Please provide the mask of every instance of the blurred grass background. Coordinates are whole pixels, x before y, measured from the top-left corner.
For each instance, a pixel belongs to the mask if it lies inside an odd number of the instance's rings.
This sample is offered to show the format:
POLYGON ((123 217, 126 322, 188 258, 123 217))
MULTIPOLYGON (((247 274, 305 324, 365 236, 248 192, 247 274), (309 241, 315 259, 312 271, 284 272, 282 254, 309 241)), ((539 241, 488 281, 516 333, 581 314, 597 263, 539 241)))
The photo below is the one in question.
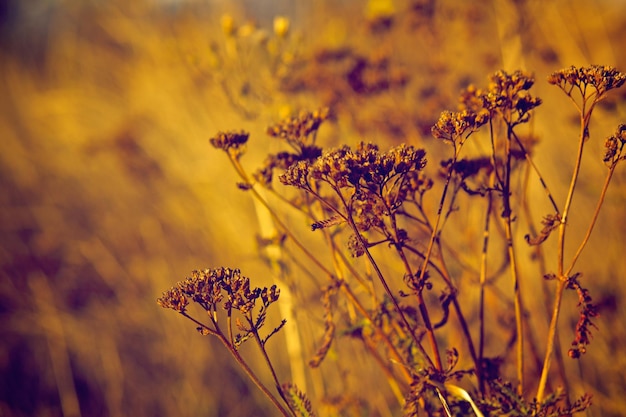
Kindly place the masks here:
MULTIPOLYGON (((494 1, 470 3, 451 0, 374 1, 107 1, 7 0, 0 7, 0 205, 0 416, 270 416, 269 405, 232 365, 222 347, 198 335, 187 322, 155 305, 159 293, 196 268, 236 265, 247 275, 271 282, 256 245, 257 225, 252 201, 234 186, 236 178, 222 155, 208 146, 208 139, 218 130, 246 128, 254 137, 246 163, 253 168, 278 144, 264 140, 265 127, 289 112, 329 105, 337 119, 322 134, 329 145, 370 140, 383 144, 405 141, 427 147, 434 167, 443 149, 429 138, 428 131, 443 109, 455 109, 457 92, 467 84, 486 85, 486 76, 498 69, 526 69, 536 74, 535 94, 544 99, 532 128, 541 141, 535 159, 562 200, 572 161, 563 144, 577 140, 573 109, 561 93, 543 81, 550 72, 568 65, 607 64, 626 71, 626 2, 608 0, 494 1), (346 76, 360 60, 377 63, 359 74, 359 81, 386 80, 379 92, 361 88, 346 76), (278 15, 290 18, 290 34, 282 39, 273 34, 272 21, 278 15), (231 16, 236 26, 234 36, 224 34, 225 15, 231 16)), ((595 340, 581 366, 583 389, 594 393, 596 406, 589 415, 620 415, 625 408, 626 380, 620 370, 626 366, 624 312, 624 215, 626 172, 619 168, 601 220, 581 267, 594 294, 603 307, 595 340)), ((588 148, 589 169, 580 185, 592 197, 603 175, 601 157, 603 139, 626 121, 625 88, 612 93, 592 126, 596 142, 588 148)))

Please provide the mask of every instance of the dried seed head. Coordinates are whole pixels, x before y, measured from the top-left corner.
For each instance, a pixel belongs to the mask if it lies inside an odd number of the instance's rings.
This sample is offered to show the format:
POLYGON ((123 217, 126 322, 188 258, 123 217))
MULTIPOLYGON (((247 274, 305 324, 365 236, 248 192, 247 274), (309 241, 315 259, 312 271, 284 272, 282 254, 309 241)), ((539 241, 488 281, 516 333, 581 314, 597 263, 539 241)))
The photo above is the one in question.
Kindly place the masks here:
POLYGON ((432 127, 431 132, 435 138, 454 143, 461 143, 474 132, 488 121, 488 115, 484 112, 477 113, 469 110, 463 110, 459 112, 445 111, 441 113, 440 117, 436 124, 432 127))
POLYGON ((302 111, 298 116, 287 118, 274 125, 268 127, 267 134, 272 137, 281 138, 285 140, 296 149, 301 150, 304 146, 312 143, 314 139, 309 136, 316 133, 322 123, 329 118, 330 112, 328 108, 323 108, 313 112, 302 111))
POLYGON ((247 142, 249 137, 249 133, 242 130, 240 131, 236 131, 218 132, 215 137, 211 138, 210 142, 213 147, 223 150, 236 159, 237 159, 245 152, 245 145, 247 142))
POLYGON ((549 83, 558 86, 567 92, 573 87, 577 87, 584 91, 587 86, 593 87, 597 91, 598 98, 608 91, 612 89, 621 87, 626 81, 626 74, 619 71, 611 66, 592 65, 587 67, 579 67, 571 66, 552 73, 548 78, 549 83))
POLYGON ((626 156, 623 155, 624 148, 626 144, 626 124, 620 124, 616 130, 615 134, 607 138, 604 145, 606 149, 605 154, 603 160, 608 166, 614 166, 618 162, 624 159, 626 156))
POLYGON ((179 287, 174 287, 169 290, 164 292, 163 293, 162 297, 157 299, 157 304, 164 308, 169 308, 182 313, 186 311, 186 307, 188 306, 189 302, 183 291, 179 287))

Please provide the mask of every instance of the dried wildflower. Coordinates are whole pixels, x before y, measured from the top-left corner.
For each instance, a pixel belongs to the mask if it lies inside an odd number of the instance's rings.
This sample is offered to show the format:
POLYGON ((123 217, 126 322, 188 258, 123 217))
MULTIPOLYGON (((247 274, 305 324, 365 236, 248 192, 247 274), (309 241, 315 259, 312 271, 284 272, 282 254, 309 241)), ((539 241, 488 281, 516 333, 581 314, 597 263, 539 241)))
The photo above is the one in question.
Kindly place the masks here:
POLYGON ((189 302, 183 291, 179 287, 174 287, 169 290, 163 293, 163 295, 157 299, 157 304, 164 308, 169 308, 179 312, 184 313, 189 302))
POLYGON ((310 189, 309 176, 311 169, 310 163, 303 161, 298 161, 297 163, 289 167, 284 173, 280 175, 279 179, 282 184, 292 186, 303 189, 310 189))
POLYGON ((263 304, 263 306, 267 307, 278 300, 280 292, 276 285, 272 285, 268 290, 268 288, 264 288, 262 289, 260 294, 263 304))
POLYGON ((190 300, 198 304, 207 311, 215 311, 219 302, 223 301, 223 308, 228 311, 237 310, 245 314, 251 312, 260 298, 262 303, 262 308, 266 308, 278 299, 279 291, 275 285, 269 288, 252 288, 249 279, 241 274, 240 270, 227 268, 196 270, 192 272, 191 276, 179 282, 177 286, 166 292, 157 300, 158 304, 165 308, 170 308, 180 312, 184 312, 190 300))
POLYGON ((276 124, 268 127, 267 134, 272 137, 281 138, 287 141, 293 147, 301 150, 305 145, 313 143, 314 135, 317 131, 322 123, 329 118, 330 112, 328 108, 323 108, 313 112, 302 111, 298 116, 287 118, 276 124))
POLYGON ((598 99, 608 91, 612 89, 621 87, 626 81, 626 74, 619 71, 611 66, 592 65, 587 67, 579 67, 571 66, 552 73, 548 78, 548 82, 559 87, 569 95, 574 87, 578 88, 584 96, 587 87, 593 87, 596 91, 597 95, 596 99, 598 99))
POLYGON ((286 170, 300 161, 311 162, 320 156, 322 152, 321 148, 314 144, 315 138, 315 134, 323 121, 328 119, 329 115, 328 107, 314 112, 301 112, 299 116, 287 118, 272 126, 268 127, 267 135, 285 140, 288 144, 295 152, 284 151, 274 154, 270 154, 264 162, 263 166, 253 174, 254 178, 262 185, 268 188, 272 188, 272 182, 275 170, 286 170))
POLYGON ((356 258, 361 256, 365 254, 365 248, 363 244, 359 238, 355 235, 351 235, 348 241, 348 248, 352 256, 356 258))
POLYGON ((623 154, 624 148, 626 144, 626 124, 620 124, 616 130, 615 134, 607 138, 604 145, 606 149, 605 154, 603 160, 608 166, 615 166, 616 163, 626 158, 626 155, 623 154))
POLYGON ((384 228, 384 221, 382 217, 389 216, 390 212, 380 197, 373 193, 365 192, 357 192, 354 197, 354 200, 352 206, 352 215, 356 228, 360 231, 367 231, 373 228, 381 229, 384 228))
POLYGON ((484 106, 486 93, 472 84, 461 91, 459 98, 460 105, 462 110, 466 110, 474 113, 487 112, 488 116, 488 112, 484 106))
POLYGON ((484 113, 478 113, 468 110, 464 110, 459 112, 446 111, 442 112, 439 119, 436 124, 432 127, 431 132, 435 138, 461 145, 469 136, 488 121, 488 116, 484 113))
POLYGON ((426 163, 424 150, 403 144, 393 148, 385 153, 381 153, 376 145, 361 143, 354 152, 347 147, 343 147, 322 155, 312 166, 312 174, 314 178, 324 179, 338 188, 347 187, 363 187, 369 190, 381 189, 394 177, 404 175, 411 171, 419 171, 424 168, 426 163))
POLYGON ((490 78, 490 82, 487 92, 482 96, 483 100, 483 106, 492 113, 495 112, 503 116, 505 122, 511 126, 527 122, 530 118, 530 111, 542 103, 541 99, 531 96, 528 91, 534 83, 534 78, 529 74, 520 70, 510 73, 501 70, 493 74, 490 78))
POLYGON ((576 359, 586 352, 586 345, 590 344, 591 334, 591 327, 598 328, 591 320, 599 315, 596 306, 592 303, 592 299, 589 293, 588 289, 582 287, 579 282, 580 273, 577 273, 568 278, 567 288, 575 290, 578 295, 578 305, 580 308, 580 314, 575 331, 576 336, 572 343, 573 348, 568 351, 568 355, 572 358, 576 359))
POLYGON ((290 406, 291 409, 296 410, 298 417, 315 417, 310 401, 304 393, 292 383, 281 384, 281 389, 285 394, 286 400, 290 406))
POLYGON ((284 152, 280 152, 276 154, 270 154, 266 159, 262 167, 253 174, 254 178, 261 184, 266 187, 271 188, 274 172, 277 169, 283 171, 300 161, 312 161, 321 155, 321 148, 313 145, 309 146, 304 145, 298 153, 284 152))
POLYGON ((249 133, 242 130, 238 131, 218 132, 215 137, 210 139, 211 145, 228 153, 233 158, 237 159, 245 152, 245 145, 247 142, 249 137, 249 133))

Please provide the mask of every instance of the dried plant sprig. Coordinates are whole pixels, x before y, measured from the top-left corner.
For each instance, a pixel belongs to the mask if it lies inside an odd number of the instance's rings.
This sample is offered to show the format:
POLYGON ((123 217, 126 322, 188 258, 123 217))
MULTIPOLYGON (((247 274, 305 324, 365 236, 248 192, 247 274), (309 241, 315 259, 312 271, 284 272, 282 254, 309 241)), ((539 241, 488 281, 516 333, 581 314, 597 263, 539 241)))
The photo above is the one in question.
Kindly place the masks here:
MULTIPOLYGON (((455 199, 461 189, 469 194, 488 197, 486 235, 489 229, 494 196, 502 198, 506 265, 510 266, 514 282, 518 355, 522 352, 522 307, 511 226, 514 218, 512 175, 524 159, 538 172, 530 157, 531 147, 520 139, 515 129, 528 121, 541 100, 529 94, 535 80, 529 73, 499 71, 491 76, 488 89, 467 88, 462 97, 462 109, 457 112, 444 112, 432 130, 433 136, 454 145, 454 156, 443 163, 445 184, 436 220, 431 219, 424 208, 423 197, 434 182, 424 176, 425 150, 402 144, 384 153, 375 144, 361 143, 355 148, 344 146, 324 151, 314 143, 318 128, 329 116, 329 111, 303 112, 268 128, 268 135, 284 140, 291 149, 269 156, 261 170, 250 178, 239 162, 249 135, 245 132, 221 132, 211 140, 212 145, 225 151, 243 180, 239 188, 248 190, 266 206, 286 237, 300 247, 332 281, 331 287, 349 298, 351 322, 360 312, 364 318, 357 332, 392 383, 411 383, 411 406, 425 408, 427 412, 451 414, 468 408, 446 397, 448 380, 472 373, 478 378, 481 396, 488 402, 494 393, 504 398, 493 411, 541 416, 570 413, 589 406, 585 398, 570 407, 556 392, 543 398, 549 363, 545 361, 536 401, 523 395, 523 362, 518 358, 518 384, 494 388, 501 373, 498 368, 493 375, 478 368, 489 359, 473 353, 471 336, 467 326, 463 327, 475 365, 471 371, 453 371, 460 356, 455 348, 448 349, 447 363, 441 361, 435 329, 447 324, 450 306, 455 306, 462 325, 464 319, 457 301, 458 294, 447 269, 439 240, 447 219, 454 210, 455 199), (282 171, 279 180, 285 185, 294 186, 296 198, 283 200, 302 211, 312 223, 312 229, 327 238, 334 260, 335 274, 315 259, 280 220, 259 193, 259 183, 280 197, 280 189, 272 189, 275 171, 282 171), (344 273, 360 275, 339 247, 336 238, 342 230, 349 233, 348 246, 354 257, 366 255, 385 290, 385 301, 373 311, 366 309, 350 288, 344 273), (399 305, 370 249, 383 243, 394 249, 403 267, 410 294, 418 299, 417 305, 399 305), (489 124, 492 156, 460 159, 462 145, 473 133, 489 124), (427 306, 422 294, 440 283, 429 277, 429 272, 446 283, 438 304, 429 296, 427 306), (430 234, 429 246, 423 251, 408 224, 417 225, 423 236, 430 234), (396 380, 397 372, 385 363, 385 353, 402 367, 409 381, 396 380), (435 304, 444 317, 433 327, 427 310, 435 304), (428 336, 433 351, 427 353, 420 344, 428 336), (422 267, 413 265, 407 254, 423 259, 422 267)), ((571 97, 577 87, 583 99, 581 107, 581 133, 578 158, 563 211, 559 210, 548 190, 555 211, 543 220, 543 228, 536 237, 525 237, 529 243, 539 245, 554 231, 559 230, 558 272, 548 276, 558 283, 549 339, 553 339, 563 289, 577 291, 581 310, 571 356, 581 355, 588 345, 597 312, 588 291, 580 286, 579 275, 569 273, 587 241, 613 171, 618 162, 625 158, 626 128, 622 125, 606 140, 603 160, 609 166, 609 173, 589 230, 568 268, 563 264, 563 241, 583 146, 588 137, 589 118, 594 105, 610 90, 624 84, 624 75, 609 67, 593 67, 565 70, 551 75, 551 82, 561 88, 571 97)), ((265 323, 267 307, 278 299, 277 287, 255 288, 245 279, 232 279, 225 285, 217 281, 211 285, 194 277, 170 290, 157 302, 188 317, 189 304, 197 303, 206 309, 213 324, 205 325, 193 319, 203 334, 218 336, 238 355, 237 348, 246 340, 256 340, 270 368, 280 395, 293 415, 311 415, 310 404, 298 389, 279 384, 264 347, 268 339, 281 329, 284 322, 263 338, 258 331, 265 323), (218 327, 218 316, 227 319, 227 326, 218 327), (218 307, 228 312, 217 314, 218 307), (233 334, 233 326, 241 333, 233 334)), ((321 346, 312 362, 319 365, 336 337, 329 291, 324 293, 325 331, 321 346)), ((359 276, 357 280, 378 303, 375 287, 359 276)), ((466 393, 474 412, 480 415, 471 397, 466 393)), ((486 269, 481 271, 481 286, 487 277, 486 269)), ((486 258, 488 241, 485 237, 484 252, 486 258)), ((551 355, 549 343, 545 358, 551 355)))
POLYGON ((209 140, 213 147, 223 150, 232 155, 235 159, 239 159, 245 151, 245 146, 249 137, 249 133, 242 130, 238 131, 218 132, 215 137, 214 137, 209 140))
POLYGON ((534 399, 528 400, 521 396, 515 391, 510 383, 505 382, 500 379, 497 379, 490 382, 490 386, 492 391, 492 395, 481 402, 480 407, 490 415, 522 416, 553 417, 570 416, 577 413, 585 411, 591 404, 591 395, 586 393, 570 404, 566 393, 561 390, 558 390, 541 401, 534 399))
POLYGON ((259 331, 264 326, 268 307, 278 300, 280 292, 275 285, 268 288, 251 287, 250 279, 242 275, 240 269, 220 267, 212 269, 196 270, 188 277, 169 290, 164 292, 157 302, 161 307, 172 309, 195 323, 200 334, 216 336, 228 350, 249 377, 270 400, 283 416, 293 417, 294 413, 281 390, 276 373, 265 349, 265 345, 268 339, 279 331, 285 324, 284 320, 265 337, 261 337, 259 331), (283 406, 275 395, 269 390, 252 369, 238 351, 241 344, 250 339, 255 340, 271 372, 280 396, 288 407, 283 406), (208 313, 210 323, 206 324, 190 315, 187 308, 192 301, 208 313), (221 326, 218 310, 226 310, 226 334, 221 326), (241 315, 235 318, 235 325, 242 333, 233 334, 232 318, 235 311, 241 315))
POLYGON ((287 401, 290 405, 290 408, 295 411, 296 417, 315 417, 310 401, 306 395, 292 383, 287 383, 282 385, 282 390, 285 394, 287 401))
MULTIPOLYGON (((283 184, 293 186, 303 190, 313 196, 332 212, 347 221, 354 234, 349 245, 354 256, 367 255, 380 281, 408 329, 412 328, 404 315, 382 273, 368 249, 372 245, 361 233, 373 229, 387 238, 379 242, 388 241, 399 247, 402 233, 394 226, 394 215, 404 203, 407 196, 405 184, 409 173, 420 171, 426 166, 425 150, 402 144, 382 153, 377 145, 361 143, 353 150, 347 146, 331 149, 311 163, 301 161, 289 168, 280 178, 283 184), (317 191, 323 183, 330 188, 338 199, 340 206, 334 206, 317 191)), ((427 361, 428 356, 411 329, 410 335, 427 361)), ((420 309, 426 322, 430 323, 425 306, 422 301, 420 309)), ((405 262, 406 272, 411 273, 407 262, 405 262)), ((433 327, 427 326, 431 333, 433 327)), ((436 362, 440 369, 440 362, 436 362)))
POLYGON ((507 125, 511 128, 521 123, 527 122, 530 118, 530 112, 541 104, 542 100, 529 94, 528 91, 534 84, 534 79, 532 75, 526 72, 518 70, 511 73, 501 70, 493 74, 490 78, 490 83, 487 92, 483 96, 483 106, 492 113, 495 112, 500 114, 507 125))
POLYGON ((485 112, 476 112, 469 110, 464 110, 459 112, 446 111, 442 112, 438 120, 432 128, 431 132, 434 137, 451 143, 460 145, 474 132, 487 122, 489 115, 485 112))
MULTIPOLYGON (((589 127, 591 116, 596 104, 605 97, 606 92, 612 89, 620 87, 626 82, 626 74, 621 72, 610 66, 603 66, 594 65, 580 68, 572 67, 555 72, 548 78, 548 82, 558 86, 574 103, 578 111, 580 119, 580 131, 578 145, 578 149, 570 184, 561 215, 557 253, 557 285, 553 310, 547 340, 547 346, 542 370, 537 391, 537 399, 542 400, 546 386, 554 349, 558 320, 564 291, 569 282, 568 278, 571 274, 576 262, 590 238, 601 208, 610 182, 617 163, 611 164, 586 233, 567 268, 565 264, 565 246, 568 218, 579 177, 585 145, 590 136, 589 127), (577 89, 580 95, 580 103, 572 94, 573 89, 577 89)), ((613 144, 609 142, 608 155, 613 157, 612 152, 613 144)), ((621 136, 622 129, 620 124, 617 136, 621 136)))
POLYGON ((606 150, 603 160, 607 166, 611 167, 616 165, 620 161, 626 159, 626 155, 624 153, 624 148, 626 144, 626 124, 620 124, 617 128, 615 133, 607 138, 604 145, 606 150))
POLYGON ((322 123, 330 117, 330 110, 326 107, 313 112, 301 111, 298 116, 290 117, 282 120, 276 124, 268 127, 267 132, 269 136, 284 140, 288 144, 292 151, 282 151, 275 154, 268 155, 262 167, 257 170, 253 175, 256 180, 265 187, 272 188, 273 173, 276 169, 283 171, 300 161, 313 161, 321 155, 322 149, 315 144, 317 132, 322 123))
POLYGON ((330 112, 329 108, 321 108, 314 112, 302 111, 296 116, 284 119, 275 125, 268 127, 267 132, 268 136, 284 139, 292 148, 300 150, 306 146, 314 143, 315 139, 315 135, 322 123, 330 117, 330 112))
POLYGON ((578 295, 578 305, 580 309, 579 319, 576 325, 575 332, 575 337, 572 343, 573 348, 568 351, 568 356, 576 359, 586 352, 586 346, 591 342, 591 328, 598 328, 592 320, 599 315, 597 308, 594 304, 588 289, 584 288, 580 285, 579 279, 581 274, 577 273, 567 279, 567 288, 575 291, 578 295))
POLYGON ((621 87, 626 81, 626 74, 619 71, 612 66, 593 65, 585 67, 579 67, 571 66, 552 73, 548 78, 548 83, 558 86, 569 95, 574 88, 578 88, 583 96, 586 96, 586 90, 590 87, 594 89, 598 98, 602 96, 608 91, 612 89, 621 87))

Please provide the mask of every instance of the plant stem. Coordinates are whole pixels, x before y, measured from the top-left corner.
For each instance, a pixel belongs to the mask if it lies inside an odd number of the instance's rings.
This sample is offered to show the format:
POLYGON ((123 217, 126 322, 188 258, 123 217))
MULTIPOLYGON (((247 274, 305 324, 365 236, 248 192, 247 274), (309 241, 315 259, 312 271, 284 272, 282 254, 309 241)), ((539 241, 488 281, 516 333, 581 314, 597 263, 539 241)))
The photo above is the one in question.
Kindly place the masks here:
POLYGON ((539 383, 536 398, 540 403, 543 399, 548 378, 549 370, 555 344, 554 342, 557 334, 557 325, 563 293, 566 285, 566 281, 559 278, 556 291, 553 311, 548 334, 548 341, 545 358, 539 383))
POLYGON ((569 188, 561 218, 561 222, 559 228, 557 262, 557 275, 558 283, 556 291, 552 317, 550 324, 548 335, 546 352, 536 397, 537 401, 542 401, 544 395, 551 364, 557 331, 559 314, 561 306, 562 296, 568 278, 564 273, 564 253, 566 229, 569 212, 575 191, 582 161, 582 157, 584 146, 588 136, 588 127, 590 118, 593 108, 593 104, 588 112, 585 112, 584 99, 581 111, 580 135, 577 156, 569 188))
POLYGON ((489 227, 492 209, 493 199, 491 192, 489 192, 487 196, 488 200, 485 220, 483 245, 481 254, 480 275, 479 314, 479 346, 478 359, 476 367, 476 371, 479 384, 479 389, 482 396, 484 396, 485 391, 484 380, 482 373, 482 365, 484 356, 485 334, 485 322, 484 318, 485 310, 485 291, 487 272, 487 260, 489 237, 489 227))
POLYGON ((606 195, 607 190, 612 178, 616 165, 617 164, 613 164, 610 168, 604 183, 595 209, 591 220, 586 233, 577 250, 571 261, 570 265, 567 269, 564 275, 569 276, 574 268, 575 264, 578 259, 584 248, 588 242, 597 220, 606 195))
MULTIPOLYGON (((283 416, 288 417, 293 417, 294 414, 285 409, 279 401, 260 380, 233 346, 229 344, 227 339, 220 333, 216 334, 220 340, 227 348, 237 362, 243 369, 247 375, 254 383, 270 400, 283 416)), ((282 392, 278 384, 277 386, 282 397, 283 396, 282 392)))
MULTIPOLYGON (((210 335, 216 336, 227 349, 237 362, 242 368, 246 374, 253 382, 274 405, 281 413, 284 417, 293 417, 293 414, 290 413, 282 406, 278 400, 260 380, 240 355, 229 339, 224 335, 217 325, 217 321, 214 321, 215 329, 211 328, 184 312, 180 312, 180 314, 187 318, 202 328, 207 330, 210 335)), ((256 333, 254 337, 259 337, 256 333)))

